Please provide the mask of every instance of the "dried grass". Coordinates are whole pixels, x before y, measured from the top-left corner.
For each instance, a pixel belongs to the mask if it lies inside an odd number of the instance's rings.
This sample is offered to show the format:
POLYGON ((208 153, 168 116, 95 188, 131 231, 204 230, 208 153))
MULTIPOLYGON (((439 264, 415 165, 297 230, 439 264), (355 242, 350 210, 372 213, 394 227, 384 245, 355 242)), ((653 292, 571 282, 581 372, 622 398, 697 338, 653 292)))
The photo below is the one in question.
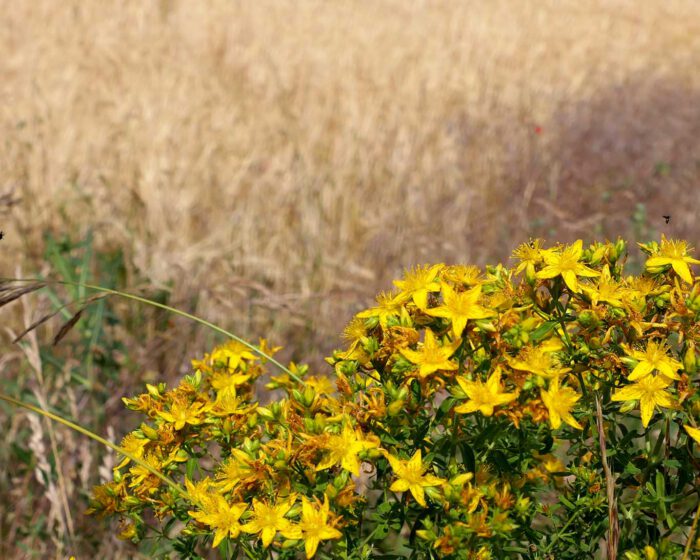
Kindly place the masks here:
POLYGON ((427 2, 212 1, 208 2, 40 2, 0 2, 7 23, 0 32, 2 84, 0 175, 6 192, 13 189, 24 201, 13 206, 1 260, 38 259, 43 229, 77 232, 94 225, 100 244, 125 247, 130 262, 158 284, 174 279, 181 302, 196 293, 200 310, 213 320, 242 322, 249 333, 266 326, 283 335, 290 315, 312 319, 313 348, 335 337, 337 323, 408 264, 426 261, 491 261, 506 258, 514 243, 532 233, 561 238, 635 235, 630 220, 636 203, 646 203, 654 229, 697 239, 695 193, 698 175, 700 18, 694 0, 653 1, 427 2), (251 324, 248 311, 261 301, 267 302, 263 324, 251 324), (668 229, 661 224, 661 214, 673 215, 668 229), (263 285, 274 297, 248 284, 251 280, 263 285), (671 165, 659 175, 659 162, 671 165))
MULTIPOLYGON (((636 240, 662 232, 698 243, 697 199, 700 170, 700 17, 696 0, 492 1, 487 2, 379 0, 375 2, 292 0, 113 2, 35 0, 27 3, 1 0, 0 71, 0 220, 6 237, 1 242, 0 267, 41 268, 44 230, 78 235, 94 227, 98 248, 124 247, 132 282, 138 271, 159 286, 174 280, 174 301, 245 336, 268 335, 291 348, 295 357, 315 362, 339 342, 339 326, 407 265, 436 261, 485 263, 506 259, 514 245, 532 234, 561 239, 625 236, 636 240)), ((174 373, 204 343, 176 321, 169 340, 137 336, 130 351, 144 367, 174 373)))

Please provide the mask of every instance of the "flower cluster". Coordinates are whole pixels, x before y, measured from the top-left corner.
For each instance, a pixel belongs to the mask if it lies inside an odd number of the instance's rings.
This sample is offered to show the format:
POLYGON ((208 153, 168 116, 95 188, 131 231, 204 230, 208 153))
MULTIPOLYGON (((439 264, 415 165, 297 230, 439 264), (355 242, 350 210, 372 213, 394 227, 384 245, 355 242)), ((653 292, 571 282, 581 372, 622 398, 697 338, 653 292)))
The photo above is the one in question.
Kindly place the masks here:
POLYGON ((193 371, 175 388, 147 385, 147 392, 124 402, 147 419, 121 442, 126 455, 114 472, 114 480, 95 489, 90 512, 123 518, 122 537, 137 541, 145 536, 154 517, 167 528, 161 533, 183 557, 194 557, 208 544, 229 557, 265 558, 272 549, 278 558, 362 558, 383 557, 486 559, 495 558, 581 558, 594 553, 604 541, 630 558, 676 558, 696 545, 691 527, 699 500, 700 400, 695 346, 700 342, 700 286, 689 265, 697 263, 685 242, 664 239, 640 247, 647 257, 643 274, 625 277, 626 244, 621 240, 584 246, 582 242, 545 248, 536 239, 514 250, 515 267, 446 265, 415 267, 394 283, 395 291, 379 295, 376 305, 358 314, 343 332, 348 345, 327 358, 332 376, 310 375, 307 367, 294 364, 272 375, 265 387, 281 395, 265 405, 256 400, 256 388, 275 350, 262 341, 256 350, 237 341, 229 342, 193 364, 193 371))

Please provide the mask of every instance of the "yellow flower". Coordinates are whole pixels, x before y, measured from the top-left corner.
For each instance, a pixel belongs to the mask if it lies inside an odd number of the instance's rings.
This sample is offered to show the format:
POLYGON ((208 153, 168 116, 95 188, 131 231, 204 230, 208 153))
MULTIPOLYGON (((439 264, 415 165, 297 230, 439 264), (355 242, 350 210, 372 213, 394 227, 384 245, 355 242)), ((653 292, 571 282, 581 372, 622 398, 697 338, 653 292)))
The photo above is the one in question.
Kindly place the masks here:
POLYGON ((399 297, 411 298, 418 308, 422 310, 426 309, 428 305, 428 296, 429 292, 436 292, 440 290, 440 285, 437 279, 437 275, 444 266, 441 263, 430 267, 426 266, 423 267, 419 266, 412 270, 406 270, 403 280, 394 280, 394 285, 401 290, 399 297))
POLYGON ((666 392, 665 388, 669 386, 671 382, 669 379, 662 375, 655 376, 647 375, 634 384, 628 385, 618 390, 612 395, 611 400, 616 401, 640 401, 641 415, 643 426, 647 427, 654 412, 655 406, 670 408, 674 406, 673 396, 666 392))
POLYGON ((411 362, 420 366, 419 371, 419 377, 424 378, 438 370, 454 370, 458 369, 458 365, 449 359, 459 346, 462 341, 458 339, 451 343, 440 346, 431 329, 425 330, 425 339, 420 351, 416 351, 406 348, 400 350, 401 354, 411 362))
POLYGON ((424 312, 431 316, 451 319, 452 327, 455 338, 461 338, 463 332, 469 319, 481 319, 493 316, 494 312, 477 304, 477 302, 481 294, 481 286, 478 285, 471 289, 463 292, 456 292, 449 284, 443 283, 441 287, 444 304, 438 308, 429 309, 424 312))
POLYGON ((217 395, 234 394, 236 393, 236 388, 244 383, 251 377, 250 374, 237 373, 231 374, 226 371, 215 371, 211 376, 211 386, 217 391, 217 395))
POLYGON ((224 364, 228 370, 234 370, 238 368, 241 363, 246 360, 255 360, 256 356, 250 348, 239 341, 232 340, 215 348, 210 357, 210 362, 215 366, 219 363, 224 364))
POLYGON ((323 504, 317 504, 321 507, 316 507, 304 497, 302 497, 302 518, 301 522, 282 534, 287 538, 294 539, 303 539, 305 544, 305 550, 307 559, 312 558, 315 554, 321 540, 337 539, 342 537, 342 533, 338 530, 328 523, 329 511, 328 497, 324 495, 324 500, 323 504))
POLYGON ((508 358, 508 362, 511 368, 522 371, 527 371, 535 374, 541 377, 549 379, 559 377, 571 370, 571 368, 561 368, 551 354, 553 352, 561 349, 561 344, 559 340, 553 343, 544 343, 537 347, 524 347, 520 352, 518 358, 508 358))
POLYGON ((330 452, 327 457, 316 466, 316 471, 320 471, 335 465, 339 464, 346 470, 359 477, 360 462, 357 454, 369 449, 378 447, 379 443, 377 439, 369 440, 364 439, 360 428, 353 430, 349 425, 345 424, 340 435, 330 435, 323 446, 323 448, 330 452))
POLYGON ((441 278, 454 284, 474 285, 482 282, 481 276, 482 272, 477 266, 471 265, 450 265, 442 270, 440 274, 441 278))
POLYGON ((662 268, 670 265, 677 274, 686 282, 692 284, 693 280, 691 272, 688 264, 700 264, 700 260, 695 259, 688 256, 688 252, 692 252, 692 248, 687 246, 686 241, 674 240, 668 240, 662 234, 661 245, 657 253, 646 260, 645 268, 655 273, 655 269, 662 268))
MULTIPOLYGON (((150 470, 140 464, 136 464, 129 469, 132 479, 128 487, 139 488, 143 492, 148 492, 158 487, 160 483, 160 479, 153 474, 150 470)), ((161 471, 163 465, 161 460, 153 454, 149 454, 142 458, 146 464, 156 471, 161 471)))
POLYGON ((356 316, 350 321, 344 329, 342 334, 342 338, 350 343, 349 348, 344 352, 337 353, 340 358, 346 360, 355 360, 364 361, 366 354, 362 346, 363 342, 367 340, 367 332, 364 319, 356 316))
POLYGON ((378 318, 380 325, 385 329, 387 325, 387 320, 391 317, 400 316, 404 305, 408 299, 406 295, 401 293, 397 294, 382 292, 376 299, 378 305, 374 307, 357 314, 356 317, 361 319, 374 318, 378 318))
POLYGON ((120 483, 110 482, 93 487, 92 495, 90 499, 90 506, 86 512, 89 515, 96 514, 101 518, 107 515, 114 515, 119 509, 123 508, 122 500, 126 497, 126 488, 125 481, 123 478, 120 483))
POLYGON ((561 276, 571 291, 578 292, 579 290, 577 277, 594 277, 599 275, 599 273, 579 262, 583 251, 582 246, 582 240, 577 240, 573 245, 566 247, 562 252, 544 252, 543 256, 545 261, 546 265, 543 269, 536 273, 537 278, 547 279, 561 276))
MULTIPOLYGON (((151 441, 146 438, 136 436, 133 432, 126 435, 121 442, 120 447, 135 457, 140 458, 143 456, 146 445, 151 441)), ((132 460, 127 456, 125 456, 121 463, 114 468, 120 469, 128 464, 132 460)))
POLYGON ((249 413, 257 408, 257 403, 248 403, 242 398, 237 396, 235 391, 224 391, 226 392, 219 393, 212 407, 212 414, 216 416, 245 415, 249 413))
POLYGON ((169 412, 158 411, 157 414, 167 421, 173 423, 176 430, 182 429, 186 424, 195 425, 201 424, 204 420, 201 416, 210 410, 211 404, 205 406, 204 403, 198 402, 188 403, 182 399, 175 399, 172 404, 169 412))
POLYGON ((210 526, 215 532, 214 538, 212 546, 216 548, 225 537, 229 536, 234 539, 238 537, 241 531, 242 527, 239 523, 240 518, 247 508, 247 504, 243 503, 237 503, 230 505, 224 497, 219 494, 215 494, 202 501, 202 507, 203 511, 188 511, 188 514, 194 519, 199 522, 210 526))
POLYGON ((216 474, 217 486, 221 492, 228 492, 232 490, 244 479, 251 475, 252 470, 250 457, 246 453, 239 449, 233 449, 231 452, 232 456, 227 459, 221 464, 220 469, 216 474))
POLYGON ((607 264, 603 268, 597 286, 582 286, 583 291, 587 293, 591 299, 593 306, 597 305, 601 301, 610 303, 612 305, 618 307, 622 307, 622 294, 620 284, 611 279, 609 267, 607 264))
POLYGON ((329 377, 325 376, 310 376, 305 379, 305 386, 313 388, 317 395, 332 395, 335 391, 335 384, 329 377))
POLYGON ((398 479, 390 487, 390 491, 403 492, 409 490, 415 499, 421 506, 426 507, 424 488, 429 487, 439 486, 445 483, 446 481, 433 475, 423 473, 428 469, 422 465, 421 449, 418 449, 410 460, 406 461, 400 460, 387 453, 385 455, 398 479))
POLYGON ((503 393, 501 383, 501 370, 498 366, 485 383, 479 380, 475 381, 470 381, 461 376, 457 376, 456 380, 464 392, 466 393, 470 400, 454 409, 458 413, 469 413, 479 411, 486 416, 492 416, 495 407, 512 401, 519 396, 515 393, 503 393))
POLYGON ((692 439, 694 439, 699 445, 700 443, 700 429, 692 427, 688 425, 684 425, 685 429, 692 439))
POLYGON ((678 361, 668 356, 666 352, 667 346, 665 342, 661 342, 649 341, 646 349, 643 351, 625 348, 627 354, 633 358, 639 361, 629 376, 629 381, 635 381, 649 375, 652 371, 657 370, 663 375, 670 379, 680 379, 677 370, 682 368, 682 364, 678 361))
POLYGON ((117 538, 124 540, 130 540, 138 536, 138 532, 136 527, 134 523, 130 523, 122 521, 120 523, 120 527, 121 531, 118 533, 117 538))
POLYGON ((261 533, 263 547, 266 548, 270 545, 278 531, 283 532, 289 531, 292 527, 291 522, 284 517, 292 507, 296 499, 296 495, 291 495, 288 500, 283 501, 276 505, 272 504, 269 505, 256 499, 253 499, 253 519, 241 527, 244 532, 252 534, 261 533))
POLYGON ((578 429, 584 429, 571 414, 571 409, 574 405, 581 397, 575 390, 570 387, 559 387, 559 378, 556 377, 550 381, 550 385, 547 391, 541 390, 541 398, 548 410, 550 423, 553 429, 557 429, 561 424, 562 420, 571 426, 578 429))
POLYGON ((189 499, 196 505, 200 506, 209 500, 213 499, 214 495, 208 491, 212 488, 213 481, 208 476, 194 484, 189 478, 185 478, 185 485, 189 499))
POLYGON ((526 243, 521 244, 518 248, 513 251, 511 258, 518 259, 520 262, 516 268, 515 273, 520 274, 525 269, 526 277, 529 281, 534 281, 536 272, 535 267, 543 262, 544 258, 542 248, 540 247, 541 239, 536 239, 526 243))
POLYGON ((541 461, 540 466, 548 473, 562 472, 566 471, 566 467, 561 460, 552 454, 547 454, 545 455, 537 455, 536 458, 541 461))

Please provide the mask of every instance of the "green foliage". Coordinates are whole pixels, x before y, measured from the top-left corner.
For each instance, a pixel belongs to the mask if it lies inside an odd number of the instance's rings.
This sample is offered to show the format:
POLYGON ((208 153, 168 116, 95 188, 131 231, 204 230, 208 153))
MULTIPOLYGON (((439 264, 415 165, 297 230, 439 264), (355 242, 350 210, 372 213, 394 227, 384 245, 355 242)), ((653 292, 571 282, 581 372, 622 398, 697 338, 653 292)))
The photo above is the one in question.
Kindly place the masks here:
POLYGON ((226 557, 266 558, 271 549, 282 559, 306 556, 324 558, 470 558, 573 559, 593 557, 604 547, 627 558, 670 558, 689 553, 695 536, 688 534, 698 507, 698 402, 695 346, 698 342, 699 286, 692 277, 686 243, 664 240, 641 247, 648 256, 642 277, 624 277, 625 242, 540 248, 539 240, 522 246, 513 254, 520 261, 516 269, 435 265, 408 271, 395 292, 379 296, 377 306, 358 314, 345 331, 350 346, 330 356, 335 385, 294 364, 266 385, 287 395, 263 408, 253 398, 255 381, 263 375, 270 350, 264 340, 257 355, 235 340, 192 363, 195 372, 170 391, 163 383, 124 403, 147 418, 121 445, 188 489, 176 496, 156 478, 125 459, 116 469, 114 481, 95 490, 92 511, 101 514, 118 514, 130 521, 122 536, 137 541, 149 536, 144 514, 153 510, 159 517, 184 523, 179 536, 170 538, 176 552, 187 558, 209 542, 226 557))
POLYGON ((692 274, 693 259, 685 242, 664 239, 640 246, 646 257, 642 275, 624 276, 625 242, 563 245, 543 249, 538 239, 515 250, 516 268, 435 265, 408 270, 393 292, 379 295, 377 305, 358 314, 343 332, 349 344, 328 358, 333 377, 320 376, 293 362, 265 384, 282 395, 263 406, 255 398, 257 384, 275 362, 274 351, 263 339, 256 350, 234 339, 192 363, 192 372, 171 390, 165 383, 149 384, 145 393, 123 400, 144 421, 121 442, 125 458, 115 467, 113 481, 94 488, 90 512, 122 518, 121 539, 154 543, 150 556, 200 558, 215 550, 224 558, 340 558, 358 560, 367 558, 572 560, 599 557, 652 560, 690 557, 698 552, 700 408, 696 347, 700 339, 700 285, 692 274))

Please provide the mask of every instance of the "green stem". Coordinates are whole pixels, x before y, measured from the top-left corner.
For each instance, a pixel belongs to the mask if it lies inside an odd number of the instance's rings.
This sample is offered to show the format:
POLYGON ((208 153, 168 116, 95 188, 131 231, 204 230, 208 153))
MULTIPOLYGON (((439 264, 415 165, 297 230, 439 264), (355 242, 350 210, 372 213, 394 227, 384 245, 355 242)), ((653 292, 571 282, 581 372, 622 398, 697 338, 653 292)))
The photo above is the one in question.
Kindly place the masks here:
POLYGON ((568 520, 561 529, 560 529, 553 535, 552 539, 549 544, 544 550, 549 553, 552 547, 568 527, 576 518, 582 511, 582 509, 577 509, 568 520))
POLYGON ((688 537, 682 560, 688 560, 691 549, 697 528, 698 522, 699 517, 700 519, 700 503, 699 501, 695 517, 688 537))
POLYGON ((9 403, 26 409, 58 422, 76 431, 129 458, 130 460, 144 468, 164 482, 178 493, 184 496, 190 501, 194 501, 185 489, 141 459, 117 445, 107 440, 85 428, 49 411, 39 408, 4 394, 0 392, 0 399, 9 403))
POLYGON ((287 368, 271 356, 265 353, 255 346, 234 334, 206 320, 186 312, 137 295, 100 286, 67 281, 53 280, 23 279, 7 278, 0 278, 0 281, 29 282, 45 282, 57 284, 75 286, 93 290, 104 293, 118 296, 163 309, 191 320, 203 325, 244 345, 279 368, 300 384, 304 384, 303 380, 293 373, 287 368))

